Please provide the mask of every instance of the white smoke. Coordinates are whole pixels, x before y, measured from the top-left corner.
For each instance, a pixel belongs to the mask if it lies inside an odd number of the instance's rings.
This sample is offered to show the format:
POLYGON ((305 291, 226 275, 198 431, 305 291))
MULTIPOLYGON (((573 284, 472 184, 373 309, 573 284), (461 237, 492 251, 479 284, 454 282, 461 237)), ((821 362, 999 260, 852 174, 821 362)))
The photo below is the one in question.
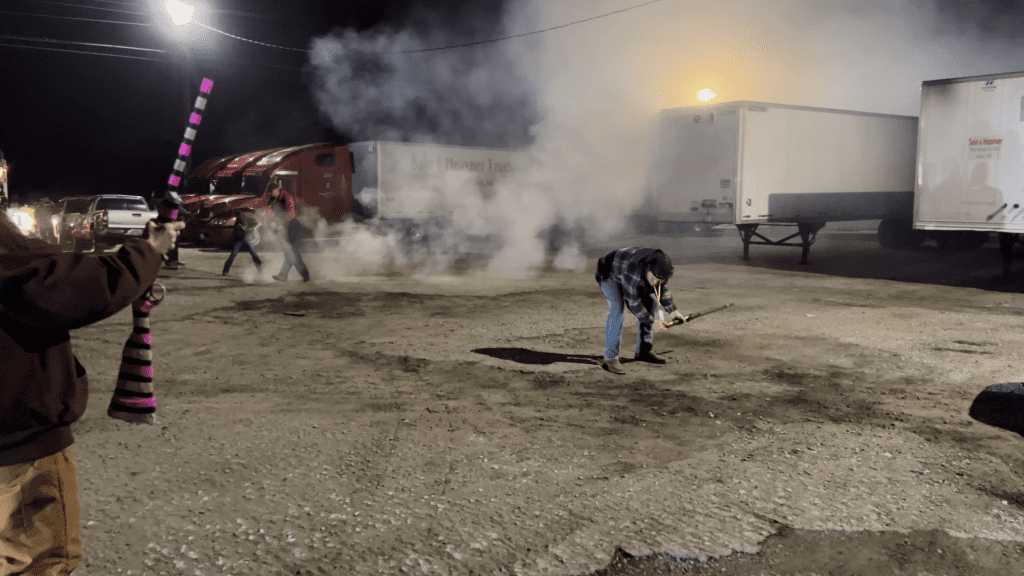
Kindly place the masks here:
MULTIPOLYGON (((486 201, 453 181, 446 197, 452 202, 454 231, 447 244, 432 252, 433 270, 443 270, 463 247, 458 234, 496 232, 500 242, 487 267, 490 274, 508 276, 530 275, 546 263, 548 246, 541 233, 554 225, 585 230, 590 238, 606 238, 622 230, 631 211, 642 202, 653 124, 659 109, 697 104, 696 93, 707 87, 719 95, 713 102, 752 100, 906 115, 918 114, 920 86, 923 80, 1012 71, 1024 68, 1024 53, 1002 40, 967 34, 949 23, 931 0, 841 0, 825 3, 808 0, 676 0, 660 2, 566 27, 561 25, 642 3, 635 0, 597 0, 585 3, 520 0, 506 5, 503 17, 504 35, 551 28, 548 32, 490 44, 438 51, 408 52, 449 43, 441 30, 429 36, 411 31, 360 33, 346 29, 315 40, 312 60, 317 104, 339 132, 353 135, 356 140, 384 140, 517 148, 527 147, 535 165, 499 185, 495 196, 486 201)), ((569 240, 555 257, 554 266, 580 269, 586 261, 580 246, 569 240)))

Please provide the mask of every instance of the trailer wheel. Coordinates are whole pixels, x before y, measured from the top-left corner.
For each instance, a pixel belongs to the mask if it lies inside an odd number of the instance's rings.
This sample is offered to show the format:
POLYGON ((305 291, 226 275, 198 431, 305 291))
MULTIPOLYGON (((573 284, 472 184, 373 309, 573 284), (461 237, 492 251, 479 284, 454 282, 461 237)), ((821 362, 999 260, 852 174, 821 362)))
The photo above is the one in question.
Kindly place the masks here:
POLYGON ((895 250, 901 247, 898 230, 899 225, 897 220, 886 219, 880 222, 877 233, 879 244, 886 249, 895 250))

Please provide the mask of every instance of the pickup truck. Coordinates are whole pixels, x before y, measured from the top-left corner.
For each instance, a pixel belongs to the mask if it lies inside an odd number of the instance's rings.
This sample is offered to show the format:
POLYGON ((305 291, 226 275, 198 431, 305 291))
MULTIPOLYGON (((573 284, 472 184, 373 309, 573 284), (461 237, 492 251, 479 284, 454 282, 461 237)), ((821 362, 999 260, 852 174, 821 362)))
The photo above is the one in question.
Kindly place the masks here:
POLYGON ((92 250, 100 251, 121 243, 127 237, 143 235, 147 222, 157 217, 157 211, 151 209, 143 197, 128 195, 98 195, 96 196, 70 197, 61 201, 58 214, 59 229, 58 240, 61 245, 77 252, 92 250))

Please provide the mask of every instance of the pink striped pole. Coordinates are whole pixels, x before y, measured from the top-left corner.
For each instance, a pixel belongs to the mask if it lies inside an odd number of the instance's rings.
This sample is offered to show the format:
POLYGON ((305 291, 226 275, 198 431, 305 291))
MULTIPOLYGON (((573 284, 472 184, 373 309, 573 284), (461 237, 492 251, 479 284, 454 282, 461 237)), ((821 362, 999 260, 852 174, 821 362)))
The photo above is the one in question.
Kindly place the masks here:
POLYGON ((178 194, 179 186, 186 175, 185 171, 188 158, 191 153, 198 127, 202 119, 202 114, 206 106, 208 96, 212 88, 213 81, 205 77, 201 83, 198 96, 192 109, 182 142, 179 147, 178 154, 168 181, 168 188, 158 209, 160 213, 160 222, 168 222, 177 220, 182 206, 181 198, 178 194))
POLYGON ((149 315, 153 308, 162 301, 165 291, 163 285, 155 284, 164 291, 159 299, 155 298, 151 288, 132 303, 134 329, 124 346, 117 384, 108 409, 108 416, 129 422, 154 424, 156 408, 153 384, 152 355, 149 315))

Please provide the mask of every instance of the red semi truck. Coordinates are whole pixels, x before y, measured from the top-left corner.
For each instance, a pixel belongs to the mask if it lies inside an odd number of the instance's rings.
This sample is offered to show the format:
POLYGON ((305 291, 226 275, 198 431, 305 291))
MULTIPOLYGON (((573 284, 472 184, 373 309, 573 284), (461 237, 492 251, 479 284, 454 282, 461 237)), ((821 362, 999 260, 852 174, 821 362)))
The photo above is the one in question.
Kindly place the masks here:
POLYGON ((211 159, 194 169, 187 178, 185 191, 181 195, 187 210, 195 214, 184 230, 183 237, 186 241, 226 246, 233 240, 234 211, 264 193, 271 178, 280 180, 283 188, 295 196, 298 215, 311 224, 320 217, 329 223, 336 223, 353 213, 352 186, 352 161, 347 146, 331 143, 318 143, 292 147, 271 149, 211 159))
POLYGON ((311 229, 319 219, 330 225, 348 218, 403 232, 407 240, 419 243, 448 230, 455 204, 478 198, 481 203, 494 197, 500 184, 513 174, 530 166, 523 152, 493 148, 369 141, 344 145, 324 143, 259 151, 212 159, 199 166, 188 176, 185 193, 181 194, 186 209, 197 214, 185 228, 184 240, 225 246, 232 241, 235 210, 263 194, 271 178, 280 179, 284 188, 295 196, 299 215, 311 229))

